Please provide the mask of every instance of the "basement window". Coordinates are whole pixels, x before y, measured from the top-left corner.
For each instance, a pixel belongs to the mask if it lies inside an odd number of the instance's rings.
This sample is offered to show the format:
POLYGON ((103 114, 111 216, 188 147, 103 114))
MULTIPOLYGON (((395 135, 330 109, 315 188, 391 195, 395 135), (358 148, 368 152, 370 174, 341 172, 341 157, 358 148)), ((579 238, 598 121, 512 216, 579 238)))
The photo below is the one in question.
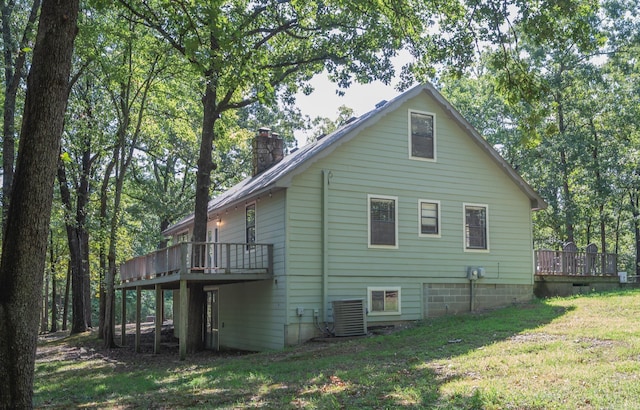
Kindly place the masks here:
POLYGON ((368 287, 368 299, 369 315, 397 315, 401 314, 401 291, 400 287, 368 287))

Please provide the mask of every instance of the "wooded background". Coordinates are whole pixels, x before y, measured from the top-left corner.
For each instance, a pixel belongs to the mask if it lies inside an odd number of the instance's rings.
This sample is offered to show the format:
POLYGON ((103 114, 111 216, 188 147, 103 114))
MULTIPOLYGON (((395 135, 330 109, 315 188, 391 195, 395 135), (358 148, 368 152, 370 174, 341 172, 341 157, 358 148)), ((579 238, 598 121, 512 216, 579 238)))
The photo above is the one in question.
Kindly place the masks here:
MULTIPOLYGON (((311 92, 308 81, 323 70, 335 82, 338 92, 354 82, 397 81, 400 91, 419 81, 431 81, 550 205, 534 214, 534 248, 558 249, 569 240, 582 247, 594 242, 601 252, 619 253, 619 270, 640 274, 640 156, 639 5, 634 1, 451 1, 345 2, 245 1, 209 2, 122 0, 116 3, 90 0, 81 4, 61 149, 59 157, 44 282, 41 331, 85 331, 89 326, 112 329, 116 267, 123 260, 149 252, 165 243, 160 231, 198 208, 210 198, 250 175, 251 140, 259 126, 269 126, 294 147, 294 133, 303 129, 315 137, 333 130, 353 112, 342 106, 334 118, 312 118, 296 109, 294 94, 311 92), (412 57, 404 67, 393 67, 392 60, 399 50, 408 51, 412 57)), ((22 123, 24 98, 41 2, 15 0, 2 3, 3 91, 3 223, 11 196, 11 187, 22 123)), ((154 309, 151 297, 143 303, 143 316, 154 309)), ((107 346, 112 344, 112 334, 102 332, 107 346)))

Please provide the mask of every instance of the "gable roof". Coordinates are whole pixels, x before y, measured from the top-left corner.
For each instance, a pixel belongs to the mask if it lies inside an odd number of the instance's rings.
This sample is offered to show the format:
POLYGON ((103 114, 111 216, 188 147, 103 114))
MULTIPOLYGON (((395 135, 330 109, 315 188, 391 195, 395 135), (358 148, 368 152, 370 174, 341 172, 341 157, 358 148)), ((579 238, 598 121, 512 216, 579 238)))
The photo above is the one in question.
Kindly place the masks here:
MULTIPOLYGON (((407 101, 424 92, 429 95, 510 178, 530 200, 531 209, 535 210, 546 208, 547 204, 535 191, 500 155, 458 111, 428 82, 414 87, 385 103, 379 103, 375 109, 342 126, 332 133, 291 153, 262 173, 245 179, 223 193, 212 199, 208 205, 208 214, 214 213, 278 190, 287 188, 290 184, 293 177, 308 169, 315 162, 329 155, 337 148, 359 134, 362 130, 375 124, 386 114, 394 111, 407 101)), ((185 229, 192 221, 194 216, 192 214, 163 231, 165 235, 173 234, 185 229)))

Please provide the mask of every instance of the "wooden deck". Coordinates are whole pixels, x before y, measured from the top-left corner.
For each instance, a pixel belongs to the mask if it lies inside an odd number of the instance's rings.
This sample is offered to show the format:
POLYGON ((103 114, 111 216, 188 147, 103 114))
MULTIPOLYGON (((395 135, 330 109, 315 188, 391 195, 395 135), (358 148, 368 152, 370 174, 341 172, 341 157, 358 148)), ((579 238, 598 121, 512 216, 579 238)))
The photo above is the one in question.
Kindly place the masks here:
POLYGON ((175 282, 181 279, 231 282, 245 280, 253 280, 266 279, 273 275, 273 244, 222 243, 212 242, 200 243, 184 242, 127 261, 120 266, 121 287, 146 286, 161 283, 175 282))
POLYGON ((611 253, 604 253, 569 251, 537 250, 535 253, 535 275, 557 275, 580 276, 617 276, 617 254, 611 253))

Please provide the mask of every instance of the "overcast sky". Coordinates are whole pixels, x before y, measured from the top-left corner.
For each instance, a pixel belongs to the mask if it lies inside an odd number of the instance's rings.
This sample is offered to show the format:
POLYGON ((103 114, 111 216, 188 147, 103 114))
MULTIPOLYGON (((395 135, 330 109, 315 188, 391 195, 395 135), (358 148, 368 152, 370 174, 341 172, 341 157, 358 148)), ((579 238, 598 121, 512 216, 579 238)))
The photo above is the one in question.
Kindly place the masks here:
MULTIPOLYGON (((354 110, 354 116, 358 117, 374 109, 376 104, 383 100, 391 100, 400 93, 394 89, 393 85, 388 86, 380 82, 376 82, 364 85, 354 84, 345 91, 345 95, 341 96, 336 94, 337 86, 329 81, 325 75, 318 75, 312 82, 315 89, 310 96, 298 95, 296 99, 296 104, 301 111, 303 115, 307 115, 312 119, 318 116, 325 117, 335 121, 338 115, 338 107, 344 105, 354 110)), ((298 145, 303 146, 306 142, 306 135, 297 133, 298 145)))
MULTIPOLYGON (((344 105, 354 110, 354 116, 360 116, 374 109, 376 104, 384 99, 388 101, 401 94, 393 88, 398 82, 398 78, 388 86, 379 81, 364 85, 354 84, 345 90, 345 96, 339 96, 335 93, 337 86, 328 80, 326 73, 315 76, 312 82, 315 91, 309 96, 299 94, 296 98, 296 104, 300 109, 303 115, 307 115, 312 119, 319 116, 335 120, 338 115, 338 107, 344 105)), ((410 55, 406 52, 401 52, 392 60, 398 73, 400 67, 411 59, 410 55)), ((306 144, 306 135, 296 134, 299 147, 306 144)))

